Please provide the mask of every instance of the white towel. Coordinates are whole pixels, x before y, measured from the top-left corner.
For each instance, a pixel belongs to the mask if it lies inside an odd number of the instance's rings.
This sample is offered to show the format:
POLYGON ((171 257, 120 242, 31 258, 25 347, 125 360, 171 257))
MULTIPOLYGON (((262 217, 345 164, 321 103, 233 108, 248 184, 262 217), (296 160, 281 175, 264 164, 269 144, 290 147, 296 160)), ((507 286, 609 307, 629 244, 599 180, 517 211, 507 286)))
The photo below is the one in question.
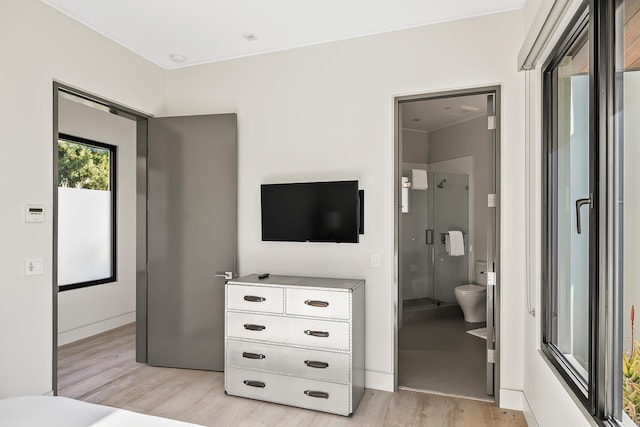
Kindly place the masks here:
POLYGON ((411 180, 412 182, 411 189, 416 190, 428 190, 428 179, 426 170, 420 169, 411 169, 411 180))
POLYGON ((446 247, 450 256, 464 256, 464 239, 462 231, 448 231, 448 239, 446 247))

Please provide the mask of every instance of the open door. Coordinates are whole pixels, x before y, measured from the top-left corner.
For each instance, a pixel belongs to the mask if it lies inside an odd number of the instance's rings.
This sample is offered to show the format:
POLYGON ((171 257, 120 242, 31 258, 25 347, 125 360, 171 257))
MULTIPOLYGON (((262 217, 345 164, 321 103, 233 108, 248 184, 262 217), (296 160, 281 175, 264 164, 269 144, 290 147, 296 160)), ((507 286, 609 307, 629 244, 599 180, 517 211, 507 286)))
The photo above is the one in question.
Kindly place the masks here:
POLYGON ((147 364, 159 366, 222 371, 224 364, 224 291, 225 276, 229 279, 237 273, 236 245, 237 191, 237 118, 235 114, 155 118, 148 120, 148 217, 147 250, 148 270, 147 297, 147 364))

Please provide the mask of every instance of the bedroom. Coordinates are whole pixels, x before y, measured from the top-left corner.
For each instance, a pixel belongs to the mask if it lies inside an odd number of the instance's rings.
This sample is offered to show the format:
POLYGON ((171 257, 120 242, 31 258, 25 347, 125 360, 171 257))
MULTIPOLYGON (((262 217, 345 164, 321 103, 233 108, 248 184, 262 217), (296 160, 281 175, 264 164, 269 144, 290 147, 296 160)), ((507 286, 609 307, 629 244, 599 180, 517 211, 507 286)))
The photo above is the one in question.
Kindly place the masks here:
POLYGON ((528 2, 524 9, 278 52, 166 71, 37 0, 4 2, 0 16, 4 50, 1 111, 5 136, 5 154, 13 160, 0 171, 3 200, 1 214, 3 243, 0 247, 2 343, 7 350, 0 354, 0 397, 46 394, 52 392, 52 231, 49 219, 43 224, 24 224, 22 210, 25 203, 40 203, 52 210, 52 82, 57 80, 138 110, 160 116, 231 112, 238 114, 239 154, 238 246, 240 275, 264 271, 311 276, 360 277, 367 282, 366 388, 390 391, 394 390, 394 323, 393 184, 393 98, 402 95, 498 84, 502 85, 503 121, 503 176, 509 177, 500 190, 506 203, 502 212, 502 279, 505 283, 502 332, 501 407, 527 411, 523 390, 528 387, 533 396, 548 385, 557 401, 567 403, 568 419, 582 415, 550 372, 540 383, 525 383, 525 341, 536 341, 535 333, 525 328, 525 216, 524 75, 516 70, 516 57, 540 2, 528 2), (259 186, 269 177, 292 177, 298 180, 330 179, 346 173, 358 179, 367 193, 367 232, 358 245, 324 246, 270 246, 260 243, 259 186), (43 257, 44 275, 24 277, 22 269, 24 258, 43 257), (371 253, 380 254, 380 267, 370 267, 371 253))

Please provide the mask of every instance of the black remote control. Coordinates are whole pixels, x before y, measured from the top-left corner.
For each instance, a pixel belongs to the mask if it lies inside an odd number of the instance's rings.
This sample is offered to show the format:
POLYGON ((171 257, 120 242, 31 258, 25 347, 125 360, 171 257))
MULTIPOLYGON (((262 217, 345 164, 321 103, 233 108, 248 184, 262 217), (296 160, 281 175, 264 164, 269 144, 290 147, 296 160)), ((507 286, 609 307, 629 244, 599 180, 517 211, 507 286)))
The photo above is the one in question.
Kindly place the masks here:
POLYGON ((258 279, 264 279, 269 277, 269 273, 265 273, 258 275, 258 279))

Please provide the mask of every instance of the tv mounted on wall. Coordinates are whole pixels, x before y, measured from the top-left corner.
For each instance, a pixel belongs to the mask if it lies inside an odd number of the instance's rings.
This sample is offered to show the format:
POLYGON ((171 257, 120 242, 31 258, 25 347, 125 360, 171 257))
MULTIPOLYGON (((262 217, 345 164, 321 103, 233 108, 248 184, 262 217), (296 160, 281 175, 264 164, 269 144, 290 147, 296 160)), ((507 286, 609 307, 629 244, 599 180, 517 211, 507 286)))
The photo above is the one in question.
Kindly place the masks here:
POLYGON ((364 232, 363 221, 364 191, 358 189, 358 181, 312 182, 275 184, 262 184, 261 189, 261 199, 262 241, 318 242, 358 243, 360 234, 364 232))

